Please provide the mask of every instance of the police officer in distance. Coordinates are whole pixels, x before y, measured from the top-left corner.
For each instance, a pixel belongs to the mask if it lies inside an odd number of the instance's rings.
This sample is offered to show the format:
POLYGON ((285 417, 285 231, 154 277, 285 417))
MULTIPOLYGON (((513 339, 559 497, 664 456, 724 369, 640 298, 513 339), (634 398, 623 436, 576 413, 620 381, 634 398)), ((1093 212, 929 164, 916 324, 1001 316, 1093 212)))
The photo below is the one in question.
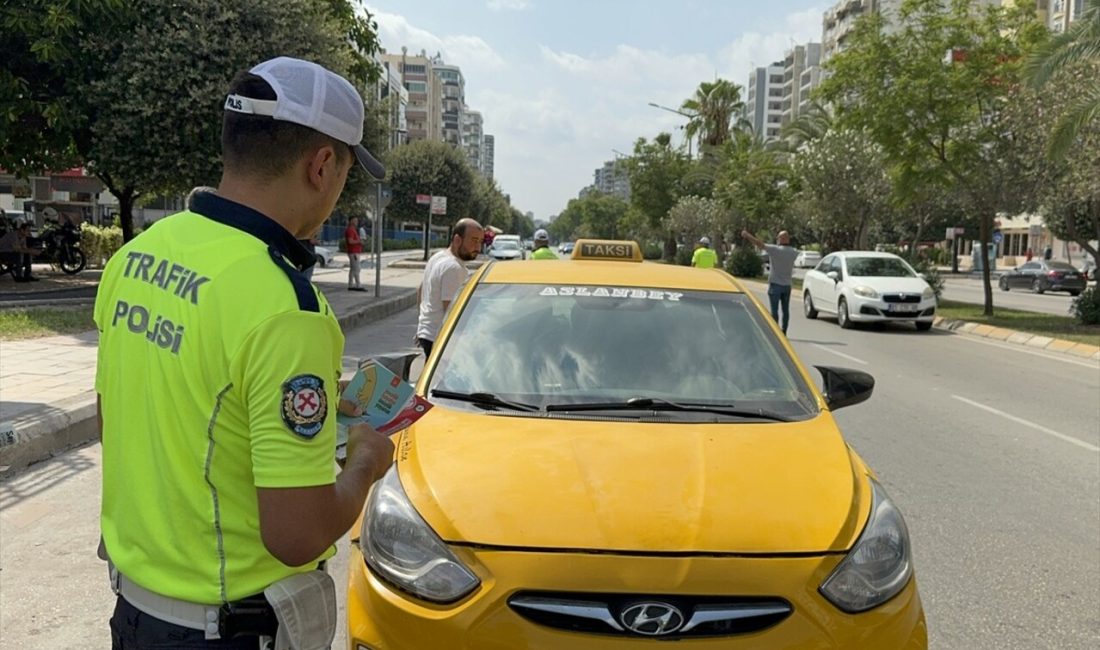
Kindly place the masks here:
POLYGON ((356 161, 378 179, 385 169, 361 146, 364 104, 350 82, 314 63, 282 57, 262 63, 233 80, 225 106, 222 128, 223 177, 216 191, 196 194, 185 212, 172 215, 122 248, 104 269, 94 314, 100 334, 96 383, 103 446, 102 545, 112 567, 112 584, 118 596, 111 624, 113 648, 257 648, 262 639, 277 636, 329 643, 335 614, 332 579, 318 570, 361 511, 369 488, 392 462, 393 443, 365 426, 351 427, 344 471, 335 476, 335 416, 344 339, 328 301, 302 274, 315 260, 297 240, 315 232, 330 214, 356 161), (287 598, 304 608, 296 626, 278 615, 287 598))
POLYGON ((558 259, 557 255, 550 250, 549 245, 549 236, 546 230, 539 229, 534 232, 532 259, 537 260, 558 259))

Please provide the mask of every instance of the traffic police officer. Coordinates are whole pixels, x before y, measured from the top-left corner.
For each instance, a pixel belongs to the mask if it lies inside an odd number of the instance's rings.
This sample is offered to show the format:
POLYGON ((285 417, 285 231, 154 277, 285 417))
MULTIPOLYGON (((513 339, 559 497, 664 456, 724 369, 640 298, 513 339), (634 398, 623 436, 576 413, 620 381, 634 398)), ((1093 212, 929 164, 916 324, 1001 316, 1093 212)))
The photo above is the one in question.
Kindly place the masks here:
POLYGON ((709 237, 703 236, 698 240, 698 245, 693 254, 691 265, 694 267, 706 269, 713 268, 717 265, 717 254, 710 246, 711 243, 709 237))
POLYGON ((532 259, 537 260, 558 259, 556 254, 551 251, 549 247, 549 236, 546 230, 540 229, 534 233, 534 249, 532 253, 532 259))
POLYGON ((315 261, 297 240, 313 234, 332 211, 355 160, 378 179, 385 170, 361 145, 364 109, 360 95, 347 80, 314 63, 282 57, 262 63, 234 80, 225 103, 222 130, 223 177, 216 191, 196 194, 188 210, 171 216, 119 249, 104 270, 94 310, 100 335, 97 378, 103 453, 102 538, 118 599, 111 622, 113 648, 256 648, 261 638, 289 634, 320 641, 335 626, 332 579, 317 570, 361 512, 369 487, 392 462, 393 443, 364 426, 352 427, 345 469, 335 476, 335 412, 344 339, 330 305, 301 272, 315 261), (298 623, 322 623, 320 632, 299 627, 280 615, 279 594, 310 594, 294 605, 307 607, 298 623))

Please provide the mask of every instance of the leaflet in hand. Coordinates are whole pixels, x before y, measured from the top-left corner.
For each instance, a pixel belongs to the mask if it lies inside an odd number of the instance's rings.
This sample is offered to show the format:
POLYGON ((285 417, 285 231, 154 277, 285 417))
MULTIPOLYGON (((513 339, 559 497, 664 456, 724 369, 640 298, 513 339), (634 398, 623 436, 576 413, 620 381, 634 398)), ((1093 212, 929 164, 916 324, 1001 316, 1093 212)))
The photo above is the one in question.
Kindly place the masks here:
POLYGON ((413 386, 371 358, 362 364, 342 394, 342 398, 355 403, 363 411, 360 417, 350 417, 338 414, 338 423, 345 425, 368 423, 381 434, 388 435, 410 426, 431 408, 432 404, 415 393, 413 386))

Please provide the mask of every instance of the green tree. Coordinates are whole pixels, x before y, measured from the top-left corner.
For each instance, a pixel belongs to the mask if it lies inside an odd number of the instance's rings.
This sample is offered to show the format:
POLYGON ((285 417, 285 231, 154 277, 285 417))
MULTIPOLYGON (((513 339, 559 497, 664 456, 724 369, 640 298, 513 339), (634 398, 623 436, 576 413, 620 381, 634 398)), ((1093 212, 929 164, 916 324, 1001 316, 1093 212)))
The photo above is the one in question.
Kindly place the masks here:
POLYGON ((79 2, 58 2, 51 0, 6 0, 0 7, 0 50, 4 63, 0 71, 0 167, 21 176, 73 167, 82 162, 75 146, 79 136, 87 140, 88 118, 85 103, 78 100, 94 75, 94 67, 83 51, 82 38, 89 30, 122 33, 117 24, 129 15, 122 0, 86 0, 79 2))
POLYGON ((817 239, 829 250, 848 248, 864 249, 868 247, 868 234, 875 223, 889 217, 891 187, 882 150, 863 129, 831 128, 815 139, 802 142, 792 162, 792 172, 800 180, 796 203, 800 214, 817 239))
MULTIPOLYGON (((927 186, 959 189, 969 211, 980 217, 979 241, 982 255, 991 240, 993 219, 1001 211, 1015 212, 1023 205, 1031 188, 1024 161, 1002 119, 1006 94, 1021 80, 1021 58, 1043 37, 1046 29, 1035 20, 1033 7, 974 9, 966 0, 906 0, 901 7, 896 30, 886 32, 880 13, 863 18, 849 40, 849 47, 829 61, 830 74, 820 90, 823 97, 837 105, 840 123, 868 131, 875 142, 881 146, 896 182, 905 187, 927 186)), ((993 305, 988 264, 984 266, 985 314, 992 314, 993 305)))
POLYGON ((1042 214, 1044 223, 1053 234, 1061 239, 1075 242, 1096 259, 1098 251, 1093 242, 1100 239, 1100 118, 1085 122, 1075 128, 1074 146, 1058 155, 1046 156, 1061 136, 1059 117, 1074 112, 1082 97, 1087 97, 1091 91, 1089 84, 1100 76, 1100 61, 1079 63, 1060 69, 1042 88, 1022 87, 1013 92, 1006 110, 1007 122, 1014 133, 1018 134, 1015 145, 1036 163, 1035 171, 1039 190, 1026 208, 1030 211, 1042 214))
POLYGON ((705 81, 700 84, 693 96, 682 103, 681 110, 692 116, 687 124, 685 133, 689 139, 699 136, 701 153, 705 152, 706 148, 717 148, 729 140, 731 132, 741 123, 735 121, 744 112, 744 104, 741 98, 741 86, 724 79, 718 79, 712 82, 705 81))
MULTIPOLYGON (((1036 87, 1042 87, 1061 69, 1081 64, 1100 64, 1100 0, 1088 0, 1088 5, 1077 21, 1066 31, 1041 44, 1028 59, 1026 73, 1036 87)), ((1100 120, 1100 78, 1094 77, 1081 80, 1083 92, 1066 108, 1058 120, 1049 144, 1049 151, 1053 157, 1063 157, 1074 144, 1079 132, 1090 123, 1100 120)))
POLYGON ((633 154, 625 163, 631 186, 631 204, 645 219, 652 233, 659 233, 664 242, 664 260, 671 261, 676 251, 675 235, 663 228, 662 221, 670 209, 683 194, 683 181, 690 167, 690 161, 687 156, 672 147, 670 133, 661 133, 650 142, 641 137, 635 142, 633 154))
POLYGON ((509 228, 512 223, 512 208, 494 180, 487 179, 479 174, 473 173, 473 190, 468 211, 468 215, 476 220, 484 226, 492 225, 502 228, 509 228))
POLYGON ((767 147, 757 135, 747 132, 737 132, 724 148, 721 172, 715 187, 715 198, 720 200, 732 213, 734 233, 738 233, 744 228, 755 231, 765 228, 777 230, 794 228, 794 224, 788 223, 789 210, 794 192, 797 188, 794 176, 781 151, 767 147))
POLYGON ((724 240, 733 228, 730 210, 717 200, 698 196, 681 197, 670 210, 664 221, 665 228, 677 234, 681 242, 690 247, 703 235, 710 236, 721 263, 724 255, 724 240))
MULTIPOLYGON (((475 175, 460 150, 444 142, 422 140, 394 149, 387 158, 387 176, 391 189, 391 201, 387 208, 388 218, 425 224, 428 220, 428 206, 416 204, 416 196, 421 194, 447 197, 447 215, 432 217, 432 225, 450 225, 460 218, 470 216, 475 192, 475 175)), ((424 255, 427 260, 430 241, 426 235, 424 242, 424 255)))
POLYGON ((812 101, 806 110, 799 113, 797 118, 783 126, 780 131, 780 141, 783 149, 792 153, 799 151, 803 146, 825 136, 835 124, 835 118, 832 111, 817 101, 812 101))
POLYGON ((550 225, 548 229, 558 240, 568 240, 582 237, 608 239, 618 239, 624 236, 623 220, 629 208, 629 204, 619 197, 598 192, 594 192, 581 197, 570 200, 566 207, 550 225))
MULTIPOLYGON (((377 48, 374 25, 368 13, 348 0, 241 0, 229 4, 207 0, 138 0, 127 3, 98 2, 44 3, 27 0, 21 8, 45 5, 43 16, 60 15, 69 39, 45 58, 41 36, 27 60, 37 55, 50 70, 72 71, 73 79, 59 84, 37 109, 46 119, 54 118, 60 128, 46 155, 38 156, 25 148, 39 143, 17 140, 23 151, 5 151, 5 158, 39 161, 23 170, 55 165, 55 152, 68 151, 102 181, 120 202, 120 220, 125 239, 133 237, 132 208, 142 196, 186 193, 193 185, 213 184, 220 174, 219 137, 225 89, 235 73, 279 54, 311 59, 349 77, 361 87, 377 75, 371 56, 377 48), (68 107, 59 114, 54 105, 68 107)), ((25 104, 20 115, 33 117, 36 109, 25 104)))

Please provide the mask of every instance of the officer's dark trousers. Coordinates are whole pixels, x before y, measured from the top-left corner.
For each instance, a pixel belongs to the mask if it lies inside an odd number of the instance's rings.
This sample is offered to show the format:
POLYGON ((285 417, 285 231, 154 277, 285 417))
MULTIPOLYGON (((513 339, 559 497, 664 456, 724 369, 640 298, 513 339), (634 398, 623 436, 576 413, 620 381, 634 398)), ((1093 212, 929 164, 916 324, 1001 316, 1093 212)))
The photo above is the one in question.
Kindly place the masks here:
POLYGON ((259 637, 240 637, 230 640, 206 640, 202 631, 178 626, 148 615, 135 608, 119 595, 110 624, 113 650, 144 650, 152 648, 171 650, 204 650, 208 649, 229 650, 257 650, 259 646, 259 637))

